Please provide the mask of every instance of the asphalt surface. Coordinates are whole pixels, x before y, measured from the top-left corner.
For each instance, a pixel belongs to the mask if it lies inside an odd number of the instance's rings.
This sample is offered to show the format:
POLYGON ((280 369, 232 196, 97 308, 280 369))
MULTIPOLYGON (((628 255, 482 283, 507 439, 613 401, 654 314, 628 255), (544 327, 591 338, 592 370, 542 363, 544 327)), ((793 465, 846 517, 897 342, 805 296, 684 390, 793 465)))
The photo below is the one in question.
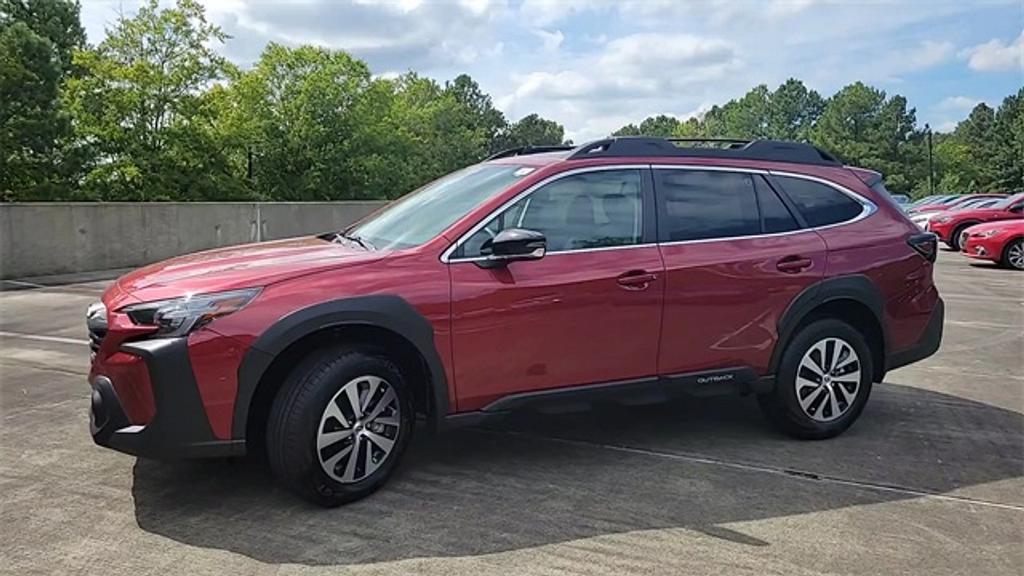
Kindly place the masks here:
POLYGON ((766 425, 751 398, 694 399, 670 405, 640 408, 603 407, 576 415, 517 417, 497 428, 463 430, 436 437, 418 435, 399 474, 381 492, 361 502, 335 510, 314 509, 277 487, 262 468, 248 461, 159 462, 136 459, 94 446, 88 433, 87 349, 82 312, 103 291, 104 280, 52 286, 4 282, 0 305, 0 574, 445 574, 839 574, 1022 574, 1024 563, 1024 275, 941 253, 936 277, 947 307, 944 345, 936 357, 890 374, 874 391, 861 420, 841 438, 820 442, 791 441, 766 425))

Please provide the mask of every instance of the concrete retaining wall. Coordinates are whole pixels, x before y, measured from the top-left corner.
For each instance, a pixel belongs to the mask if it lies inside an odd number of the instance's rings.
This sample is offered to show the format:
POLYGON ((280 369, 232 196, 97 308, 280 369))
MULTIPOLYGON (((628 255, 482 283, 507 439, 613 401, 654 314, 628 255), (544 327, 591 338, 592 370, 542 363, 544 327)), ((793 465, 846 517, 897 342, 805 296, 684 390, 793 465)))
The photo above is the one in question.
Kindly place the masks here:
POLYGON ((46 203, 0 204, 0 279, 132 267, 183 254, 211 248, 336 230, 361 218, 381 206, 382 202, 290 203, 46 203))

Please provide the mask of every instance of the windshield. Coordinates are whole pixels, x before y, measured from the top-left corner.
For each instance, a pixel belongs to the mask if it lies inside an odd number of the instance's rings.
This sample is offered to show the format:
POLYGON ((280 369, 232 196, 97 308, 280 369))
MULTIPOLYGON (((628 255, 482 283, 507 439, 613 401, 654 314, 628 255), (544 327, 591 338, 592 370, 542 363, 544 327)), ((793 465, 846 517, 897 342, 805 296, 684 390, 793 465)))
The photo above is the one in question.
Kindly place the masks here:
POLYGON ((533 170, 516 165, 479 164, 469 167, 441 178, 424 186, 392 204, 356 226, 346 231, 345 235, 364 243, 370 248, 380 250, 408 248, 419 245, 433 238, 477 206, 504 190, 533 170))
POLYGON ((1024 200, 1024 194, 1019 194, 1002 199, 995 203, 989 206, 989 208, 998 209, 1002 209, 1007 208, 1016 203, 1020 201, 1024 200))

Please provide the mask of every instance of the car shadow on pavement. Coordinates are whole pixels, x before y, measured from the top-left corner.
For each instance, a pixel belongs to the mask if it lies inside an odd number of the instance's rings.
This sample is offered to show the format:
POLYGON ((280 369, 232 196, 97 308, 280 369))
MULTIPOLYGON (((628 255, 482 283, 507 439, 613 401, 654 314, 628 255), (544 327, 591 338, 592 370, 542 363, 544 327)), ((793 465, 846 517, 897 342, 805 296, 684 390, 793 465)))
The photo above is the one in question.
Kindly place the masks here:
MULTIPOLYGON (((264 468, 249 462, 208 461, 168 463, 140 460, 135 464, 133 493, 138 524, 142 529, 191 545, 232 551, 265 562, 316 565, 351 565, 413 558, 479 555, 638 530, 686 528, 751 546, 772 545, 720 525, 918 497, 921 492, 942 493, 1024 475, 1024 415, 948 395, 897 385, 877 385, 862 419, 843 436, 829 441, 801 442, 778 435, 764 423, 752 398, 693 399, 654 407, 603 407, 573 415, 518 415, 494 428, 417 436, 399 473, 377 495, 332 511, 311 507, 275 485, 264 468)), ((1019 489, 994 496, 1019 507, 1019 489)))

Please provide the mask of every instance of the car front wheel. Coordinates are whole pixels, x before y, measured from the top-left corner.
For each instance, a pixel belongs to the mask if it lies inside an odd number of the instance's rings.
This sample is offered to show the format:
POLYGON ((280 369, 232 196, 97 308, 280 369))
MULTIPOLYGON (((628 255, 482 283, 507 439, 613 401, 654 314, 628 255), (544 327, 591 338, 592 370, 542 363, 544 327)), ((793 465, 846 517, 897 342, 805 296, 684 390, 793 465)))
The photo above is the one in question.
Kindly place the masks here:
POLYGON ((1009 243, 1005 250, 1003 258, 1003 263, 1006 267, 1018 270, 1024 270, 1024 239, 1016 239, 1009 243))
POLYGON ((412 434, 414 421, 411 399, 401 373, 394 364, 385 357, 357 349, 331 348, 314 354, 299 364, 286 379, 274 402, 268 422, 267 435, 268 460, 275 476, 294 492, 310 501, 323 506, 336 506, 365 497, 384 484, 397 466, 412 434))
POLYGON ((808 325, 796 334, 783 353, 773 391, 759 396, 760 406, 769 420, 789 435, 803 439, 821 439, 833 437, 845 431, 859 416, 870 394, 873 370, 872 359, 868 346, 860 332, 844 322, 833 319, 823 319, 808 325))

